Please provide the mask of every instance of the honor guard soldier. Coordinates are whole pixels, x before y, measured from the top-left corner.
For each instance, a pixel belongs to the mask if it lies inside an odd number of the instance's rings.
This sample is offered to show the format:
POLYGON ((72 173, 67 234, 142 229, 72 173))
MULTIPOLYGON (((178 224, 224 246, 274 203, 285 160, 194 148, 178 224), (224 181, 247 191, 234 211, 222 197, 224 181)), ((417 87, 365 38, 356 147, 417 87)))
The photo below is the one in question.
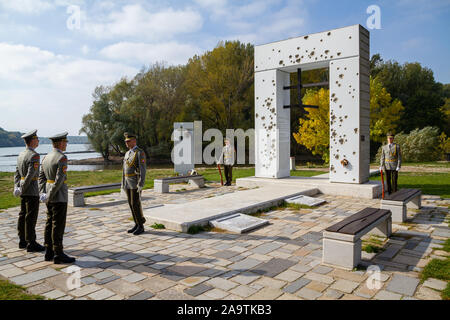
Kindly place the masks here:
POLYGON ((129 149, 126 153, 123 162, 122 188, 126 194, 133 217, 135 225, 132 229, 128 230, 128 233, 133 233, 134 235, 138 235, 144 232, 144 224, 146 220, 143 215, 141 201, 141 193, 145 184, 146 168, 146 159, 145 152, 136 145, 136 135, 128 132, 124 133, 126 147, 129 149))
POLYGON ((21 210, 19 214, 18 223, 19 248, 23 249, 27 248, 27 252, 42 252, 46 248, 36 242, 36 237, 35 228, 37 220, 39 208, 39 197, 38 180, 40 161, 40 156, 35 150, 39 144, 39 140, 36 134, 36 129, 21 136, 24 140, 26 145, 26 149, 20 153, 17 160, 17 164, 14 181, 14 196, 21 196, 21 210))
POLYGON ((397 191, 397 187, 398 173, 401 167, 402 156, 401 155, 401 149, 399 145, 393 142, 394 140, 394 136, 392 133, 388 133, 387 136, 388 143, 382 147, 382 154, 380 160, 380 170, 384 170, 386 172, 387 188, 387 193, 391 194, 397 191))
POLYGON ((55 264, 67 263, 71 263, 75 262, 75 258, 67 256, 63 251, 63 238, 65 227, 67 214, 68 188, 66 183, 67 177, 67 158, 64 152, 67 146, 67 132, 48 138, 52 140, 53 150, 45 156, 42 162, 42 167, 39 176, 39 186, 41 194, 40 200, 48 205, 47 220, 45 228, 45 244, 46 248, 45 261, 49 261, 53 260, 55 264))
POLYGON ((230 139, 226 138, 224 139, 225 145, 224 147, 223 147, 221 156, 219 160, 219 164, 223 162, 226 180, 225 186, 231 186, 232 180, 232 171, 235 159, 235 152, 234 148, 230 143, 230 139))

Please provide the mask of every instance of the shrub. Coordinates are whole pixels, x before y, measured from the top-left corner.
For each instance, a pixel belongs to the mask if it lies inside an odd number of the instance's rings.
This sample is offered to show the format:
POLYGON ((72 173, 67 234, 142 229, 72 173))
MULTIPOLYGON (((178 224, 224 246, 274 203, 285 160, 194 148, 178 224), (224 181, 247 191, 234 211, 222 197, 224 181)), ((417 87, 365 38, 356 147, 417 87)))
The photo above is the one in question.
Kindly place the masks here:
MULTIPOLYGON (((437 127, 426 127, 422 129, 415 129, 408 134, 402 133, 396 135, 394 142, 400 145, 402 154, 402 162, 423 162, 440 160, 441 154, 439 130, 437 127)), ((379 163, 381 158, 382 146, 378 150, 376 157, 376 162, 379 163)))

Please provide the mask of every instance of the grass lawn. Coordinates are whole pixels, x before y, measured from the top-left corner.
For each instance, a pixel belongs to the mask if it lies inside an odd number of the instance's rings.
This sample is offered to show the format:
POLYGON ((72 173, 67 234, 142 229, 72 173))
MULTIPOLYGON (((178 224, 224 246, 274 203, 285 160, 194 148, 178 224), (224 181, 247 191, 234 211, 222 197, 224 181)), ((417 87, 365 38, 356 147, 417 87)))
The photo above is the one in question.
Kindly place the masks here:
POLYGON ((46 298, 45 297, 37 295, 28 294, 24 288, 20 286, 14 284, 6 280, 4 280, 0 279, 0 300, 43 300, 46 298))
MULTIPOLYGON (((68 171, 68 177, 67 184, 69 188, 72 187, 121 182, 122 174, 122 170, 105 170, 103 171, 68 171)), ((0 172, 0 210, 20 205, 20 198, 16 198, 12 195, 13 185, 14 173, 4 172, 0 172)), ((144 188, 146 189, 153 188, 153 179, 171 176, 175 175, 173 169, 151 169, 147 171, 146 182, 144 188)), ((220 177, 217 168, 198 169, 198 173, 204 175, 206 181, 220 181, 220 177)), ((237 167, 233 169, 233 182, 237 178, 252 176, 254 175, 254 168, 241 168, 237 167)), ((292 171, 290 175, 297 176, 312 176, 324 173, 326 171, 312 170, 300 170, 296 171, 292 171)), ((87 197, 97 195, 114 193, 120 191, 118 190, 110 190, 86 194, 87 197)))
MULTIPOLYGON (((400 171, 398 179, 398 188, 418 188, 422 190, 422 194, 434 195, 438 195, 442 198, 450 198, 450 173, 441 173, 419 172, 404 172, 400 171)), ((370 180, 381 180, 381 176, 370 177, 370 180)))

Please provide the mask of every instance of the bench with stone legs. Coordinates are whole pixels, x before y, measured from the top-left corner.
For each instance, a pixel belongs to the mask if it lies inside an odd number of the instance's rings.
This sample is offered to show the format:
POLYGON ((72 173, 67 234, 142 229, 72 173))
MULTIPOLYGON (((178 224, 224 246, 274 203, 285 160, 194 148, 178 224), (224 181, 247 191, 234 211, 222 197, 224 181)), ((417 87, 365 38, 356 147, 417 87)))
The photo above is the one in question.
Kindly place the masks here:
POLYGON ((362 237, 369 232, 387 237, 391 235, 392 225, 391 216, 391 212, 388 210, 373 208, 366 208, 327 228, 323 233, 323 250, 322 263, 347 269, 352 269, 358 265, 361 261, 362 237))
POLYGON ((421 189, 400 189, 400 190, 390 195, 386 196, 381 201, 381 208, 389 210, 392 212, 392 220, 395 222, 405 222, 407 217, 407 207, 410 207, 418 209, 421 207, 421 189))
POLYGON ((84 194, 88 192, 94 192, 108 190, 120 189, 121 185, 121 183, 111 183, 107 184, 95 185, 90 186, 86 186, 70 188, 68 191, 68 204, 74 207, 80 207, 85 206, 84 198, 84 194))
POLYGON ((189 182, 189 184, 197 187, 200 188, 204 187, 204 177, 201 175, 186 175, 188 176, 167 177, 169 178, 155 179, 154 182, 154 191, 160 193, 168 193, 169 191, 169 185, 170 183, 174 183, 189 182))

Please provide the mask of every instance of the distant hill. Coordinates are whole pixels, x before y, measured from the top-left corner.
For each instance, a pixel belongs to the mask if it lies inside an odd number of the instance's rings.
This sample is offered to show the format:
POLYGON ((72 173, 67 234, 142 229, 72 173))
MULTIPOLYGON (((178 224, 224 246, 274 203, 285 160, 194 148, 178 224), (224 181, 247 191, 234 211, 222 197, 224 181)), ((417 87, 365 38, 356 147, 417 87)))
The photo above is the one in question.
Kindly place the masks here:
MULTIPOLYGON (((9 132, 1 128, 0 129, 0 147, 8 147, 23 146, 24 144, 23 139, 19 138, 25 133, 17 132, 9 132)), ((68 140, 70 144, 88 144, 89 142, 87 136, 68 136, 68 140)), ((39 137, 40 144, 51 144, 51 140, 47 138, 43 137, 39 137)))

